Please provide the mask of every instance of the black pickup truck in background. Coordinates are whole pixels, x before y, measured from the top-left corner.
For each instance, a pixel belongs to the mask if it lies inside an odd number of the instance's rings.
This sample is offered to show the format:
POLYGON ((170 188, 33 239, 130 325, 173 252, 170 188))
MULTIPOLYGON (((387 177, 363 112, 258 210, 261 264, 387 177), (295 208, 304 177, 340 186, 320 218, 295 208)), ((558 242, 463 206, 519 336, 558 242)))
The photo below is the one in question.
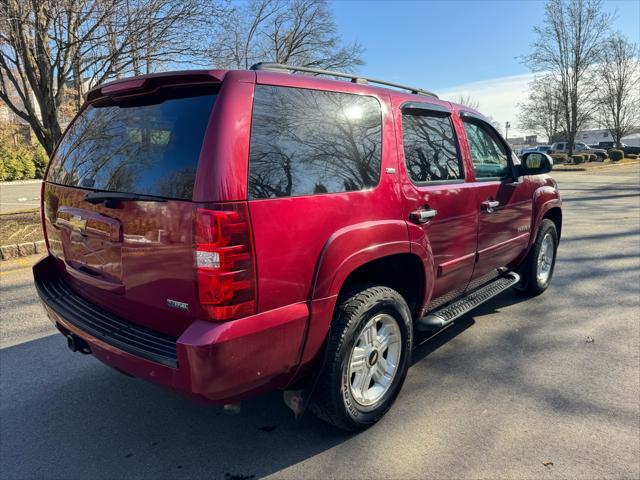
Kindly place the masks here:
MULTIPOLYGON (((615 148, 615 142, 611 141, 602 141, 595 145, 590 145, 591 147, 603 149, 607 150, 615 148)), ((625 155, 628 154, 640 154, 640 147, 634 146, 629 146, 624 144, 620 144, 623 145, 619 148, 624 151, 625 155)))

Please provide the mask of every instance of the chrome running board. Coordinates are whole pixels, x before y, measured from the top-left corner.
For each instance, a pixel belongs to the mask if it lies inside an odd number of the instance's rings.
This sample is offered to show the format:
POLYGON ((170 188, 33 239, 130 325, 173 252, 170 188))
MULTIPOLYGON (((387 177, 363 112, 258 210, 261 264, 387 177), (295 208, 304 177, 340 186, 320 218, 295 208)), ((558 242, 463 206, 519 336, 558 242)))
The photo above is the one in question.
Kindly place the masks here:
POLYGON ((515 272, 510 272, 465 295, 461 298, 438 309, 429 313, 416 322, 416 329, 420 331, 430 331, 439 329, 444 327, 468 312, 518 283, 521 277, 515 272))

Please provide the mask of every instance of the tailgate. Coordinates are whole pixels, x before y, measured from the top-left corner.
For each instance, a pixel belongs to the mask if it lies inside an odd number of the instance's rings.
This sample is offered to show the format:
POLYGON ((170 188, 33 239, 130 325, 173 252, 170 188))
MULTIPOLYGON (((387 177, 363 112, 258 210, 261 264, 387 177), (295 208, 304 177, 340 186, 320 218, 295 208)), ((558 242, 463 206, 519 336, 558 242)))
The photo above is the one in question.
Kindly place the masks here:
POLYGON ((200 151, 216 96, 212 87, 200 86, 196 88, 159 90, 122 101, 104 100, 86 107, 65 135, 52 160, 43 189, 44 226, 51 254, 57 259, 58 267, 70 288, 85 299, 125 319, 171 335, 179 335, 197 315, 197 293, 194 266, 193 231, 195 205, 191 200, 200 151))

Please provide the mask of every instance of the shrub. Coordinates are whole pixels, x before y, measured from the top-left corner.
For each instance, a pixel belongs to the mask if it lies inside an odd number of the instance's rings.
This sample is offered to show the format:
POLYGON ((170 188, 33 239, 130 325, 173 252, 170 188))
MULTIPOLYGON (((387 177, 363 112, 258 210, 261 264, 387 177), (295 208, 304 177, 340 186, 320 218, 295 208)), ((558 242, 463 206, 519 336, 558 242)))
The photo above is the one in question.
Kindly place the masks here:
POLYGON ((14 146, 11 140, 7 137, 0 137, 0 181, 6 181, 38 178, 42 178, 48 162, 48 158, 45 151, 40 145, 14 146))
POLYGON ((25 147, 18 147, 15 151, 15 157, 19 165, 20 170, 22 179, 31 179, 35 177, 36 168, 33 159, 33 153, 32 149, 25 147))
POLYGON ((4 160, 1 157, 0 160, 0 181, 6 181, 8 177, 8 174, 7 169, 6 169, 4 160))
POLYGON ((568 160, 568 155, 563 153, 553 153, 555 154, 551 154, 551 156, 554 162, 554 164, 559 164, 566 163, 568 160))
POLYGON ((43 147, 39 143, 34 147, 33 161, 35 168, 35 178, 42 179, 44 176, 49 159, 43 147))
POLYGON ((0 140, 0 164, 2 162, 3 180, 18 180, 22 179, 24 174, 20 159, 17 154, 17 149, 13 147, 8 139, 4 138, 0 140))
POLYGON ((621 160, 624 156, 624 152, 621 150, 617 149, 613 149, 609 151, 609 155, 612 161, 617 161, 621 160))
POLYGON ((13 180, 20 180, 24 178, 22 165, 15 155, 11 155, 3 157, 4 168, 6 171, 6 180, 10 181, 13 180))
POLYGON ((571 156, 574 164, 580 164, 584 162, 584 155, 579 154, 575 154, 571 156))

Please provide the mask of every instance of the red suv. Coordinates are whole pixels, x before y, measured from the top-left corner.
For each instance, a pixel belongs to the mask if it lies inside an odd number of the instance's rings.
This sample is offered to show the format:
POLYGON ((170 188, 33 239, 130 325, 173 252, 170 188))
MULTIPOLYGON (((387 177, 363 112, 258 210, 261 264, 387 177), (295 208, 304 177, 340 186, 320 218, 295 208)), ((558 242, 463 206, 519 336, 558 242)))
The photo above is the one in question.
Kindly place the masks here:
POLYGON ((246 71, 196 71, 156 74, 117 81, 94 89, 58 145, 43 183, 42 216, 49 255, 34 267, 35 284, 47 312, 73 351, 88 353, 116 369, 219 404, 230 404, 268 389, 283 389, 289 404, 298 414, 307 407, 340 429, 357 430, 373 424, 390 408, 406 376, 415 330, 439 329, 512 285, 531 296, 546 290, 552 276, 562 220, 561 202, 555 180, 544 174, 552 168, 548 155, 532 152, 520 160, 482 115, 466 107, 446 102, 423 90, 345 74, 271 64, 259 64, 246 71), (326 79, 322 74, 351 80, 326 79))

